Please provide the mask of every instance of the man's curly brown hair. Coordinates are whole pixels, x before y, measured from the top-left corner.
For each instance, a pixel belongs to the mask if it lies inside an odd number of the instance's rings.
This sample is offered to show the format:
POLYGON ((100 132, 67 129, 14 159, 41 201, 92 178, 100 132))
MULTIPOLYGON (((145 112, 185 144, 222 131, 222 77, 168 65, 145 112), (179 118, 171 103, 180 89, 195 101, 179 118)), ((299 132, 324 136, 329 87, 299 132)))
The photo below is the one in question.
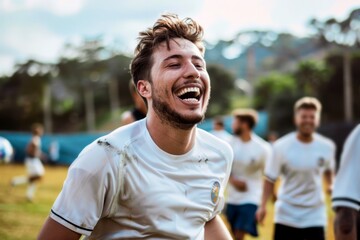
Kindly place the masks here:
POLYGON ((152 65, 152 55, 155 48, 165 41, 169 50, 170 50, 170 40, 176 38, 187 39, 196 45, 202 54, 204 54, 205 50, 203 43, 203 28, 191 18, 186 18, 182 20, 175 14, 164 14, 156 21, 152 28, 149 28, 145 31, 139 33, 138 44, 135 50, 135 55, 130 65, 131 75, 136 87, 138 80, 147 80, 151 81, 150 72, 152 65))

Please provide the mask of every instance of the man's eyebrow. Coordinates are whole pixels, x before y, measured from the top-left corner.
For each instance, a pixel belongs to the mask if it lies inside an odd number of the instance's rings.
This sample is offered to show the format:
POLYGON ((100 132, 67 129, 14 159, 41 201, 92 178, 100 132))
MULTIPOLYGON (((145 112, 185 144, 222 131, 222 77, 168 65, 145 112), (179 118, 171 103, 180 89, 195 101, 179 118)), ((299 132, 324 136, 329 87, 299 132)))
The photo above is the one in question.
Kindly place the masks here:
MULTIPOLYGON (((179 54, 176 54, 169 56, 164 59, 163 62, 165 62, 172 59, 180 59, 185 58, 181 55, 179 54)), ((200 60, 204 62, 205 62, 203 58, 199 56, 195 55, 194 54, 191 58, 193 59, 191 60, 200 60)))
POLYGON ((205 62, 205 61, 202 57, 195 55, 193 55, 192 58, 192 60, 199 60, 203 62, 204 64, 205 62))
POLYGON ((162 61, 165 62, 172 59, 181 59, 182 57, 182 56, 178 54, 174 54, 176 55, 172 55, 167 57, 162 61))

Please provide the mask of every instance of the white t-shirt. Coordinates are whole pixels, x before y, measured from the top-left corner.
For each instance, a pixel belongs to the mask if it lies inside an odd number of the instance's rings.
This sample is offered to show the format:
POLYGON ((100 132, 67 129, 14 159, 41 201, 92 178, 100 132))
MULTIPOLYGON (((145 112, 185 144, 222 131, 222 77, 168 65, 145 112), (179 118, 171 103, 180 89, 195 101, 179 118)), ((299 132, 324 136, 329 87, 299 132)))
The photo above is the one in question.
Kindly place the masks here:
POLYGON ((234 156, 233 164, 231 173, 234 177, 246 182, 247 186, 247 192, 239 192, 232 184, 228 184, 228 192, 227 203, 238 205, 242 204, 251 203, 257 205, 260 203, 262 194, 263 172, 265 162, 271 157, 271 145, 253 133, 250 141, 244 142, 238 137, 234 137, 230 143, 231 147, 233 148, 234 156))
POLYGON ((222 210, 224 203, 223 193, 229 177, 233 154, 229 145, 200 129, 196 129, 196 137, 195 146, 187 153, 183 155, 171 155, 160 149, 153 141, 146 127, 146 120, 141 120, 118 129, 106 136, 100 138, 85 148, 71 166, 62 190, 55 202, 50 215, 54 220, 74 231, 89 236, 87 239, 204 239, 204 224, 213 218, 222 210))
POLYGON ((281 183, 278 195, 278 199, 275 205, 275 222, 278 223, 299 228, 317 226, 326 226, 326 215, 324 201, 324 196, 322 186, 322 177, 325 170, 333 170, 335 162, 335 144, 329 139, 315 133, 312 143, 303 143, 298 140, 295 131, 281 138, 274 143, 273 148, 273 155, 270 161, 266 162, 265 175, 268 180, 274 182, 281 174, 281 183))
POLYGON ((354 209, 358 211, 360 210, 360 125, 358 125, 351 133, 348 137, 344 145, 344 148, 341 156, 340 167, 336 176, 333 190, 332 201, 333 209, 340 206, 347 207, 354 209))
POLYGON ((30 144, 34 144, 36 148, 35 152, 34 157, 28 156, 25 158, 25 165, 27 170, 27 174, 30 176, 43 176, 45 172, 44 166, 43 165, 40 159, 42 153, 41 152, 41 138, 38 136, 33 136, 30 144))

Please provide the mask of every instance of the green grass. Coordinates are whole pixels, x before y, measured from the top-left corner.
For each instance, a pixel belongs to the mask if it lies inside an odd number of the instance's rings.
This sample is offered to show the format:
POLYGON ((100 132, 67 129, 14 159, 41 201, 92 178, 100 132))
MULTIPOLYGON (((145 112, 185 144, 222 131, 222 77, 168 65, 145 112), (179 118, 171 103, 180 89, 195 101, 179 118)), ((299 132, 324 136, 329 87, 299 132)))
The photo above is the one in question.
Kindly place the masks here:
MULTIPOLYGON (((46 167, 46 174, 42 181, 39 183, 34 201, 30 203, 25 199, 26 186, 10 187, 10 181, 12 177, 25 174, 25 167, 21 165, 0 165, 0 240, 20 240, 35 239, 40 229, 48 215, 54 201, 60 191, 67 172, 67 167, 46 167)), ((246 240, 270 240, 273 232, 272 226, 273 212, 273 205, 269 203, 268 210, 268 214, 265 220, 264 226, 259 226, 260 238, 253 238, 247 237, 246 240)), ((332 228, 333 214, 329 207, 329 199, 327 196, 327 202, 329 217, 328 240, 333 240, 332 228)))

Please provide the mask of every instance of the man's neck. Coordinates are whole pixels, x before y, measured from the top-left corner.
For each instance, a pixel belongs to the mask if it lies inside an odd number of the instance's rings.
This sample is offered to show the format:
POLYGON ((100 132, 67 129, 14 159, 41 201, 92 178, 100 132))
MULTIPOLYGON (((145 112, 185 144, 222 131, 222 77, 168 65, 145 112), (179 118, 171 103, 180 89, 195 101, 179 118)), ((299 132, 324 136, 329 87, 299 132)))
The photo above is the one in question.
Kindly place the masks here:
POLYGON ((157 146, 164 151, 170 154, 177 155, 181 155, 186 153, 191 150, 195 143, 195 138, 196 126, 188 130, 184 130, 170 125, 160 121, 160 119, 156 116, 148 114, 147 119, 146 125, 151 137, 157 146))
POLYGON ((313 134, 302 134, 302 133, 298 131, 297 134, 297 139, 301 142, 305 143, 309 143, 313 141, 313 134))
POLYGON ((241 135, 239 135, 239 137, 243 142, 247 142, 251 140, 251 133, 250 131, 246 131, 246 132, 241 133, 241 135))

